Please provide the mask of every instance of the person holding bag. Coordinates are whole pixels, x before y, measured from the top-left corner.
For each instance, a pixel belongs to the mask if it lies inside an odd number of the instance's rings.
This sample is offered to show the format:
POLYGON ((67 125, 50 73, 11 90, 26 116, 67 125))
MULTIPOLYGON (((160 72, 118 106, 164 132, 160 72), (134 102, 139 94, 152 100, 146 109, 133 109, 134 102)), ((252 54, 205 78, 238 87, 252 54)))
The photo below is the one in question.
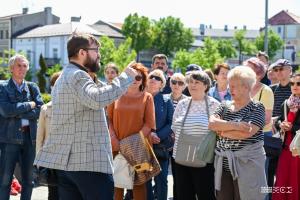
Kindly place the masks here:
MULTIPOLYGON (((116 156, 120 149, 119 145, 121 140, 137 133, 142 132, 146 138, 148 137, 152 129, 155 129, 155 120, 154 105, 153 98, 151 94, 145 91, 147 83, 147 68, 140 63, 136 63, 132 65, 133 69, 137 70, 138 74, 135 78, 134 82, 128 89, 128 91, 117 100, 113 103, 108 106, 107 110, 109 122, 109 130, 111 138, 113 154, 116 156)), ((146 189, 146 184, 139 185, 133 185, 133 195, 134 199, 139 200, 145 200, 147 192, 146 189)), ((124 189, 122 188, 115 187, 114 196, 114 200, 123 200, 123 195, 124 189)))
POLYGON ((256 80, 256 75, 253 70, 248 67, 242 66, 238 66, 231 70, 228 75, 229 86, 232 98, 232 102, 226 102, 221 104, 210 118, 209 125, 209 129, 216 131, 219 135, 217 139, 216 152, 214 164, 215 168, 215 182, 216 196, 218 200, 247 199, 263 200, 266 194, 261 191, 261 187, 266 187, 267 185, 264 167, 266 158, 263 143, 264 136, 262 130, 265 124, 265 110, 263 104, 252 100, 251 97, 251 92, 256 80))
MULTIPOLYGON (((192 200, 199 199, 210 200, 215 199, 214 190, 214 179, 213 154, 211 157, 211 163, 207 163, 203 160, 199 159, 199 149, 203 146, 208 145, 203 142, 206 136, 215 135, 215 133, 211 133, 208 129, 208 122, 209 114, 214 112, 214 111, 220 103, 213 98, 208 96, 207 95, 211 82, 207 74, 201 71, 192 71, 186 76, 186 80, 191 97, 183 99, 178 104, 174 113, 172 127, 175 134, 175 142, 173 150, 173 156, 175 160, 175 170, 177 194, 177 200, 183 200, 187 199, 192 200), (191 142, 192 139, 196 144, 191 142)), ((214 150, 214 145, 213 147, 212 153, 214 150)))
POLYGON ((279 157, 277 169, 276 174, 275 188, 285 188, 286 192, 281 192, 279 193, 273 190, 272 197, 273 200, 289 200, 300 199, 300 191, 299 187, 300 183, 300 157, 293 157, 289 147, 293 139, 296 135, 296 133, 300 128, 300 73, 292 75, 290 81, 291 91, 292 93, 288 100, 283 103, 281 107, 281 114, 276 122, 276 126, 281 128, 285 132, 284 137, 284 143, 282 151, 279 157), (288 120, 284 120, 285 118, 284 108, 286 105, 287 119, 288 120))

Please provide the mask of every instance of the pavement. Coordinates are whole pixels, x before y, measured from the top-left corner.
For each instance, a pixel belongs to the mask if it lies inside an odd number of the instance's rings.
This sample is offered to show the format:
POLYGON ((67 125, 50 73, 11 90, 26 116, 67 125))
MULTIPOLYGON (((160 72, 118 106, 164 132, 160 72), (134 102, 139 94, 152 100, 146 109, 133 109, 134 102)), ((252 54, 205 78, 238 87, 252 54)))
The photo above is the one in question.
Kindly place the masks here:
MULTIPOLYGON (((32 197, 31 200, 47 200, 48 198, 48 188, 44 186, 40 186, 33 189, 32 197)), ((172 200, 173 198, 173 178, 169 169, 168 182, 168 200, 172 200)), ((20 194, 16 196, 10 196, 10 200, 19 200, 20 198, 20 194)))

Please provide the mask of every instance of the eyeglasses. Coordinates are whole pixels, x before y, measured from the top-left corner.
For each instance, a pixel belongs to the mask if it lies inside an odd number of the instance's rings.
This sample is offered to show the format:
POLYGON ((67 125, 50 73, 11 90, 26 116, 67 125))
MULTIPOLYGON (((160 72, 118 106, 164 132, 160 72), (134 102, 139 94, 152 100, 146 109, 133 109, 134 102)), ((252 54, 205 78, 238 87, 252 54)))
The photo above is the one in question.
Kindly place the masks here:
POLYGON ((142 80, 142 76, 141 75, 137 75, 136 77, 135 75, 135 80, 137 81, 141 81, 142 80))
POLYGON ((151 79, 158 81, 162 81, 162 79, 158 76, 152 75, 148 78, 151 79))
POLYGON ((285 69, 283 67, 280 67, 272 69, 274 70, 274 72, 284 71, 283 70, 285 69))
POLYGON ((84 48, 84 50, 92 50, 98 52, 99 52, 99 48, 84 48))
POLYGON ((290 82, 290 85, 293 86, 300 86, 300 82, 290 82))
POLYGON ((178 84, 179 86, 183 86, 184 84, 184 82, 183 81, 171 80, 171 83, 174 85, 178 84))

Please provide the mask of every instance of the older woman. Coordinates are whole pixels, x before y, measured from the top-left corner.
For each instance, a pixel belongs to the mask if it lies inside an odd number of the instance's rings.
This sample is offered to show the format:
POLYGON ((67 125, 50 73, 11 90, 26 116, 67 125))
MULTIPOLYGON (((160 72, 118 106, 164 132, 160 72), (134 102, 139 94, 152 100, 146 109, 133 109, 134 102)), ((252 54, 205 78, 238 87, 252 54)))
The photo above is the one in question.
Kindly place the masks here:
POLYGON ((225 63, 221 64, 217 64, 213 70, 214 76, 216 80, 215 86, 211 87, 208 94, 213 97, 220 102, 228 100, 231 100, 231 96, 229 92, 227 77, 227 75, 230 69, 229 65, 228 65, 225 63))
MULTIPOLYGON (((175 73, 171 76, 170 81, 171 93, 169 94, 164 95, 170 97, 173 104, 174 110, 175 110, 177 105, 179 102, 180 101, 186 98, 187 96, 183 94, 183 91, 186 87, 186 81, 184 75, 180 73, 175 73)), ((177 198, 176 191, 177 191, 176 186, 176 181, 175 170, 174 166, 175 166, 174 158, 172 156, 171 158, 171 167, 173 179, 173 196, 174 200, 178 199, 177 198)), ((172 133, 172 139, 175 140, 175 135, 176 134, 172 133)), ((174 151, 170 151, 171 156, 173 152, 174 151)))
MULTIPOLYGON (((193 167, 187 163, 179 163, 178 160, 179 154, 183 153, 179 143, 183 141, 181 134, 184 135, 193 135, 195 137, 208 134, 208 123, 209 113, 213 113, 219 104, 219 102, 213 98, 206 95, 211 85, 210 79, 206 73, 201 71, 191 71, 187 76, 188 89, 192 97, 186 98, 179 102, 174 113, 172 129, 175 133, 175 141, 173 155, 175 159, 175 176, 177 191, 177 199, 180 200, 190 199, 188 200, 199 199, 205 199, 210 200, 214 199, 214 168, 212 163, 209 163, 200 167, 193 167)), ((193 158, 191 162, 193 162, 193 158)))
POLYGON ((276 177, 275 188, 280 188, 285 190, 285 192, 275 192, 273 189, 272 199, 277 200, 289 200, 300 199, 300 191, 299 187, 300 183, 300 157, 293 157, 289 149, 290 144, 292 140, 296 135, 296 131, 300 129, 300 74, 298 73, 293 75, 292 76, 290 82, 292 95, 284 102, 281 108, 281 114, 276 123, 285 133, 284 146, 281 154, 279 158, 278 165, 276 173, 276 177), (285 103, 286 109, 287 119, 285 120, 284 105, 285 103))
MULTIPOLYGON (((144 91, 147 83, 147 68, 140 63, 136 63, 132 65, 132 68, 136 69, 138 73, 133 84, 129 87, 127 92, 118 99, 107 108, 109 123, 109 130, 111 138, 113 151, 114 155, 118 154, 119 148, 119 141, 127 137, 137 133, 141 131, 147 138, 152 130, 150 129, 155 129, 154 109, 153 96, 149 93, 144 91)), ((134 185, 133 190, 133 198, 139 200, 146 199, 147 192, 146 191, 146 183, 141 185, 134 185)), ((114 199, 117 200, 123 200, 123 188, 115 188, 114 199)))
MULTIPOLYGON (((172 120, 174 109, 170 98, 163 96, 161 92, 166 84, 166 80, 164 75, 162 71, 158 69, 151 72, 148 76, 148 84, 147 91, 151 93, 154 98, 155 112, 156 129, 151 134, 151 139, 153 144, 153 148, 156 153, 156 155, 162 170, 158 176, 154 177, 155 187, 155 194, 158 200, 166 200, 167 198, 168 187, 167 180, 169 160, 169 151, 173 145, 173 141, 171 137, 172 132, 171 128, 172 120)), ((152 191, 151 179, 147 184, 148 200, 154 199, 152 191)))
POLYGON ((231 92, 232 102, 228 103, 222 103, 211 117, 209 124, 209 128, 220 133, 217 141, 215 161, 215 187, 218 200, 247 199, 253 199, 260 200, 264 199, 265 193, 261 192, 262 187, 266 187, 266 180, 264 168, 265 158, 265 153, 263 147, 263 134, 262 130, 265 124, 265 110, 262 103, 251 100, 251 92, 256 80, 256 74, 249 67, 242 66, 233 68, 228 74, 229 86, 231 92))

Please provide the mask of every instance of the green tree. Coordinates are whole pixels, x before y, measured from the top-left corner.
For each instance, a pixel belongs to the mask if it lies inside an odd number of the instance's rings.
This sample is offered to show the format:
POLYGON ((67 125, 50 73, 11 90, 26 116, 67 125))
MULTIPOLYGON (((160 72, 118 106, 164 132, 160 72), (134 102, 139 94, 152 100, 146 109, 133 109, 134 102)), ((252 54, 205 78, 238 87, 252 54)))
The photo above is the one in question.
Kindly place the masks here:
POLYGON ((226 59, 231 58, 233 58, 237 56, 237 52, 233 44, 233 41, 228 39, 219 39, 221 40, 217 40, 217 47, 218 51, 221 56, 222 57, 226 59))
POLYGON ((180 69, 180 71, 184 74, 186 70, 186 66, 192 63, 192 53, 191 53, 186 50, 180 50, 176 52, 172 64, 173 69, 178 70, 176 69, 180 69))
POLYGON ((249 40, 248 40, 245 38, 246 30, 237 30, 234 35, 234 41, 236 42, 238 51, 239 53, 239 62, 241 65, 242 61, 242 54, 250 55, 254 54, 257 50, 255 45, 249 40))
MULTIPOLYGON (((277 50, 281 49, 282 48, 284 43, 282 39, 281 39, 279 35, 272 30, 269 30, 268 33, 268 52, 267 52, 270 59, 271 60, 276 54, 277 50)), ((261 32, 259 36, 256 38, 255 43, 257 49, 261 51, 264 51, 264 39, 265 33, 263 32, 261 32)))
POLYGON ((37 74, 38 80, 39 90, 40 88, 41 93, 45 93, 46 91, 46 82, 45 75, 47 71, 47 68, 45 60, 42 55, 43 54, 40 54, 39 61, 40 69, 37 74))
POLYGON ((11 76, 11 74, 8 67, 3 67, 5 66, 1 67, 0 65, 0 80, 6 80, 10 78, 11 76))
POLYGON ((192 30, 189 28, 185 28, 183 24, 180 20, 179 18, 175 18, 170 16, 166 18, 162 18, 158 21, 154 21, 153 34, 154 39, 153 42, 153 48, 157 50, 162 53, 166 54, 168 56, 172 56, 174 52, 184 49, 188 50, 191 46, 194 40, 193 33, 192 35, 192 30))
POLYGON ((122 27, 122 32, 125 36, 127 38, 131 38, 132 40, 131 44, 131 48, 135 50, 137 54, 137 60, 139 60, 139 52, 142 50, 147 49, 151 47, 153 37, 151 27, 151 23, 148 17, 143 16, 139 17, 137 13, 133 13, 126 17, 124 23, 122 27))
POLYGON ((116 48, 113 40, 106 36, 102 36, 100 39, 101 45, 100 51, 101 57, 101 67, 99 73, 98 71, 98 76, 103 77, 104 75, 104 66, 110 62, 114 62, 119 68, 121 70, 125 68, 129 62, 135 59, 137 54, 136 54, 135 50, 131 50, 130 46, 131 46, 132 39, 128 38, 116 48))
POLYGON ((183 50, 176 52, 172 65, 172 66, 176 68, 180 68, 182 73, 185 73, 186 69, 186 66, 193 63, 205 68, 211 68, 217 63, 223 62, 223 59, 218 51, 218 46, 216 41, 211 39, 212 38, 205 38, 203 48, 198 48, 193 52, 189 52, 185 50, 183 50))
POLYGON ((126 67, 129 62, 136 59, 137 54, 135 51, 130 49, 131 43, 132 42, 131 38, 127 38, 122 44, 121 43, 115 52, 114 51, 112 56, 113 58, 113 62, 118 66, 121 71, 126 67))
POLYGON ((50 76, 50 78, 53 74, 62 70, 62 66, 59 64, 55 64, 54 66, 50 67, 47 68, 47 73, 46 71, 47 76, 50 76))

